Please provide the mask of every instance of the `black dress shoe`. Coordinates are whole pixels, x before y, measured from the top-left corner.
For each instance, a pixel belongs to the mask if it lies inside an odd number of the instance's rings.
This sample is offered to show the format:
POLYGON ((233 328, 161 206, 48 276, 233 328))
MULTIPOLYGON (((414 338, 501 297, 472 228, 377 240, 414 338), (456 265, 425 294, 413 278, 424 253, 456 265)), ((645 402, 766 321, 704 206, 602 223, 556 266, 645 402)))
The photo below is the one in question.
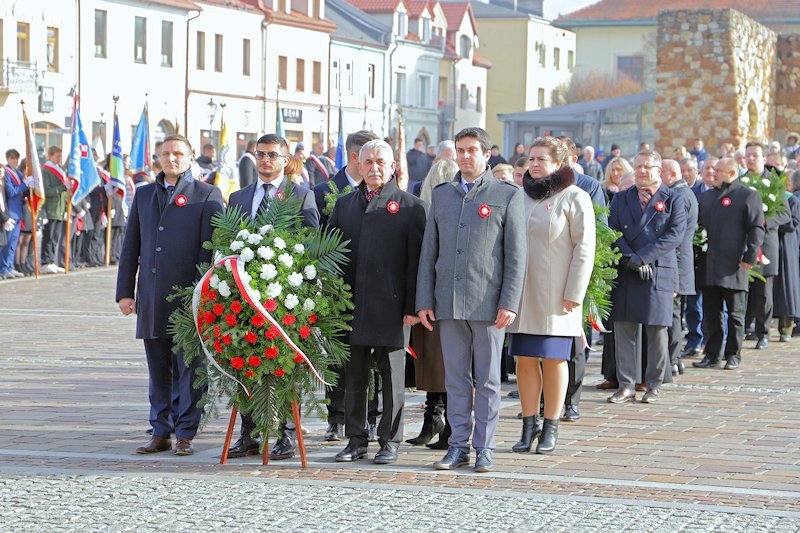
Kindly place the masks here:
POLYGON ((390 464, 396 462, 398 457, 398 450, 399 444, 390 442, 382 446, 379 452, 375 456, 373 462, 376 464, 390 464))
POLYGON ((344 440, 344 436, 343 431, 342 424, 334 423, 330 423, 324 435, 324 440, 330 442, 335 441, 339 441, 344 440))
POLYGON ((353 462, 366 456, 367 452, 367 446, 362 446, 352 442, 350 442, 345 448, 335 456, 335 461, 340 462, 353 462))
POLYGON ((755 332, 750 332, 745 334, 745 340, 756 340, 757 337, 755 332))
POLYGON ((766 338, 762 337, 758 339, 754 348, 755 349, 760 350, 769 348, 768 347, 768 342, 766 338))
POLYGON ((681 357, 688 358, 694 357, 700 355, 701 351, 702 350, 698 347, 691 347, 687 346, 683 351, 681 354, 681 357))
POLYGON ((257 455, 259 452, 260 442, 249 435, 241 435, 239 439, 228 449, 228 458, 237 458, 252 455, 257 455))
POLYGON ((740 364, 740 360, 738 356, 732 356, 728 358, 727 359, 724 369, 727 370, 731 370, 738 369, 740 364))
POLYGON ((561 419, 563 421, 574 422, 580 419, 580 413, 577 405, 567 405, 564 413, 561 419))
POLYGON ((717 366, 719 362, 718 359, 713 359, 706 356, 702 361, 692 363, 692 366, 698 368, 712 368, 717 366))
POLYGON ((469 453, 462 450, 456 447, 450 447, 447 453, 443 459, 434 463, 434 468, 441 470, 451 470, 469 464, 469 453))
POLYGON ((288 437, 284 437, 276 442, 269 455, 269 459, 278 460, 290 459, 294 456, 296 449, 296 445, 293 439, 288 437))

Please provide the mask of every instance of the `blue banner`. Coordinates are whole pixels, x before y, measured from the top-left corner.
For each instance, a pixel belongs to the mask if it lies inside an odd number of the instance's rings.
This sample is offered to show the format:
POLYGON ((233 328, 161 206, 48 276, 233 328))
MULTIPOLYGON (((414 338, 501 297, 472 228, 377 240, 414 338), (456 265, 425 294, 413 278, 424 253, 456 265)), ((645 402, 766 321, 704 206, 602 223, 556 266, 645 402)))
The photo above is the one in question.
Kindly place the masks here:
POLYGON ((68 167, 68 177, 77 184, 72 197, 72 204, 76 206, 96 187, 102 182, 98 173, 91 150, 82 126, 78 108, 76 103, 74 110, 71 145, 68 167))

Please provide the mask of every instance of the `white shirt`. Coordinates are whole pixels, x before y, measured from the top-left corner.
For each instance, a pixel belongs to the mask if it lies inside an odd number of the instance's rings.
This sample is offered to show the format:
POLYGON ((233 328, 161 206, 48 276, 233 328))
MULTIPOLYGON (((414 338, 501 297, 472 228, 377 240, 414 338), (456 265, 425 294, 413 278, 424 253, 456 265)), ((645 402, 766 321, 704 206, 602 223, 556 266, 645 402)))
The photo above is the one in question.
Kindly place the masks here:
MULTIPOLYGON (((251 208, 251 218, 256 218, 258 214, 258 210, 264 197, 265 192, 263 186, 266 182, 259 179, 255 191, 251 208)), ((276 192, 281 186, 285 178, 284 175, 268 183, 273 186, 269 189, 271 200, 274 200, 276 192)))
POLYGON ((355 189, 357 188, 359 184, 351 177, 345 167, 345 175, 351 187, 351 188, 355 189))

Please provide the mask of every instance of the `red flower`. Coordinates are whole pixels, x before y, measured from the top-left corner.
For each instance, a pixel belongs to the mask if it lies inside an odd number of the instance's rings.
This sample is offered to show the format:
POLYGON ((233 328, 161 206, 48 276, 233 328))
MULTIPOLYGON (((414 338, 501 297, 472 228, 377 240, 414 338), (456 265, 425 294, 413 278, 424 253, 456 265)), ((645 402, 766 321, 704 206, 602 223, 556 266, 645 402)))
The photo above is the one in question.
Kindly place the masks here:
POLYGON ((235 357, 230 360, 231 365, 234 369, 239 370, 243 369, 245 365, 245 361, 243 357, 235 357))
POLYGON ((304 361, 303 357, 298 354, 293 360, 296 363, 303 363, 304 361))
POLYGON ((208 284, 203 284, 202 287, 201 293, 203 296, 207 296, 210 288, 208 284))
POLYGON ((279 353, 278 348, 274 346, 270 346, 265 350, 264 354, 266 358, 271 359, 275 359, 279 353))
POLYGON ((296 322, 296 318, 294 315, 288 314, 284 316, 283 321, 284 325, 289 326, 295 323, 296 322))
POLYGON ((209 300, 214 301, 215 301, 218 295, 218 293, 217 292, 213 290, 209 290, 207 296, 209 300))
POLYGON ((210 340, 210 335, 207 335, 203 338, 205 338, 205 340, 210 340))
POLYGON ((251 320, 251 324, 256 327, 261 327, 265 324, 265 320, 263 316, 260 314, 256 314, 251 320))
POLYGON ((246 370, 245 374, 247 377, 251 377, 255 376, 255 373, 251 370, 246 370))
POLYGON ((197 330, 202 330, 203 326, 203 316, 202 312, 198 315, 197 320, 197 330))
POLYGON ((216 320, 216 319, 215 315, 211 312, 206 312, 204 315, 204 322, 209 325, 213 324, 216 320))
POLYGON ((223 305, 219 304, 215 304, 213 307, 213 311, 217 316, 221 316, 224 314, 225 308, 223 305))
POLYGON ((316 314, 311 314, 308 319, 308 321, 310 324, 314 324, 316 323, 318 318, 316 314))
POLYGON ((226 323, 230 326, 236 326, 237 322, 236 315, 232 314, 227 314, 226 317, 226 323))
POLYGON ((306 326, 302 326, 300 329, 299 333, 301 338, 305 339, 309 337, 311 333, 310 329, 306 326))
POLYGON ((249 343, 253 344, 258 341, 258 336, 254 333, 252 331, 248 331, 244 336, 244 340, 249 343))
POLYGON ((214 347, 215 351, 220 352, 224 351, 223 350, 223 347, 219 340, 217 339, 215 339, 214 343, 214 347))
POLYGON ((278 337, 280 333, 277 327, 273 326, 271 326, 265 333, 265 337, 270 340, 274 339, 278 337))
POLYGON ((274 311, 277 307, 277 302, 273 299, 269 299, 264 302, 264 307, 270 312, 274 311))
POLYGON ((221 336, 221 327, 218 325, 214 327, 213 332, 214 336, 218 338, 221 336))
POLYGON ((238 300, 236 300, 231 303, 231 309, 235 314, 239 314, 243 308, 238 300))
POLYGON ((249 357, 248 361, 248 365, 252 367, 257 367, 261 364, 261 360, 259 357, 254 355, 254 356, 249 357))
POLYGON ((273 372, 273 375, 280 377, 284 375, 285 375, 285 371, 281 368, 279 368, 273 372))
POLYGON ((232 341, 232 338, 230 334, 228 334, 221 338, 223 344, 228 345, 230 345, 232 341))

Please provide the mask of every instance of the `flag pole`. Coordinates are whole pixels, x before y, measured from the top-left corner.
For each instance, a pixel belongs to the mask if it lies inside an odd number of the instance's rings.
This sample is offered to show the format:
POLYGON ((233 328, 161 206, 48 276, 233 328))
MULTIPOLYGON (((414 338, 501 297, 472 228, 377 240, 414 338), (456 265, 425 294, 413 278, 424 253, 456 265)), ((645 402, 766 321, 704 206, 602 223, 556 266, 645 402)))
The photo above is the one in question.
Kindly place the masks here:
MULTIPOLYGON (((105 266, 110 266, 112 232, 111 215, 111 210, 112 204, 111 199, 107 195, 106 216, 107 223, 105 241, 106 241, 105 254, 105 266)), ((112 98, 114 102, 114 115, 113 113, 115 127, 116 127, 117 117, 117 103, 119 99, 119 95, 114 95, 112 98)), ((113 157, 113 143, 112 145, 112 159, 113 157)))
MULTIPOLYGON (((65 231, 65 253, 64 264, 65 274, 70 273, 70 242, 72 211, 72 200, 74 193, 74 188, 68 176, 69 187, 68 185, 68 194, 67 211, 65 231)), ((78 93, 76 92, 74 97, 73 118, 73 123, 76 119, 77 111, 78 93)), ((74 126, 72 131, 75 131, 74 126)))
MULTIPOLYGON (((28 200, 29 208, 31 212, 32 226, 31 230, 32 234, 33 255, 34 261, 34 271, 36 279, 38 280, 40 276, 40 267, 38 250, 37 227, 38 209, 34 210, 34 204, 32 195, 29 195, 28 200)), ((25 118, 25 108, 24 110, 25 101, 21 100, 21 104, 23 112, 23 118, 25 118)), ((26 129, 26 139, 29 134, 26 119, 24 122, 26 129)), ((29 160, 28 165, 28 169, 32 163, 31 163, 29 160)))

